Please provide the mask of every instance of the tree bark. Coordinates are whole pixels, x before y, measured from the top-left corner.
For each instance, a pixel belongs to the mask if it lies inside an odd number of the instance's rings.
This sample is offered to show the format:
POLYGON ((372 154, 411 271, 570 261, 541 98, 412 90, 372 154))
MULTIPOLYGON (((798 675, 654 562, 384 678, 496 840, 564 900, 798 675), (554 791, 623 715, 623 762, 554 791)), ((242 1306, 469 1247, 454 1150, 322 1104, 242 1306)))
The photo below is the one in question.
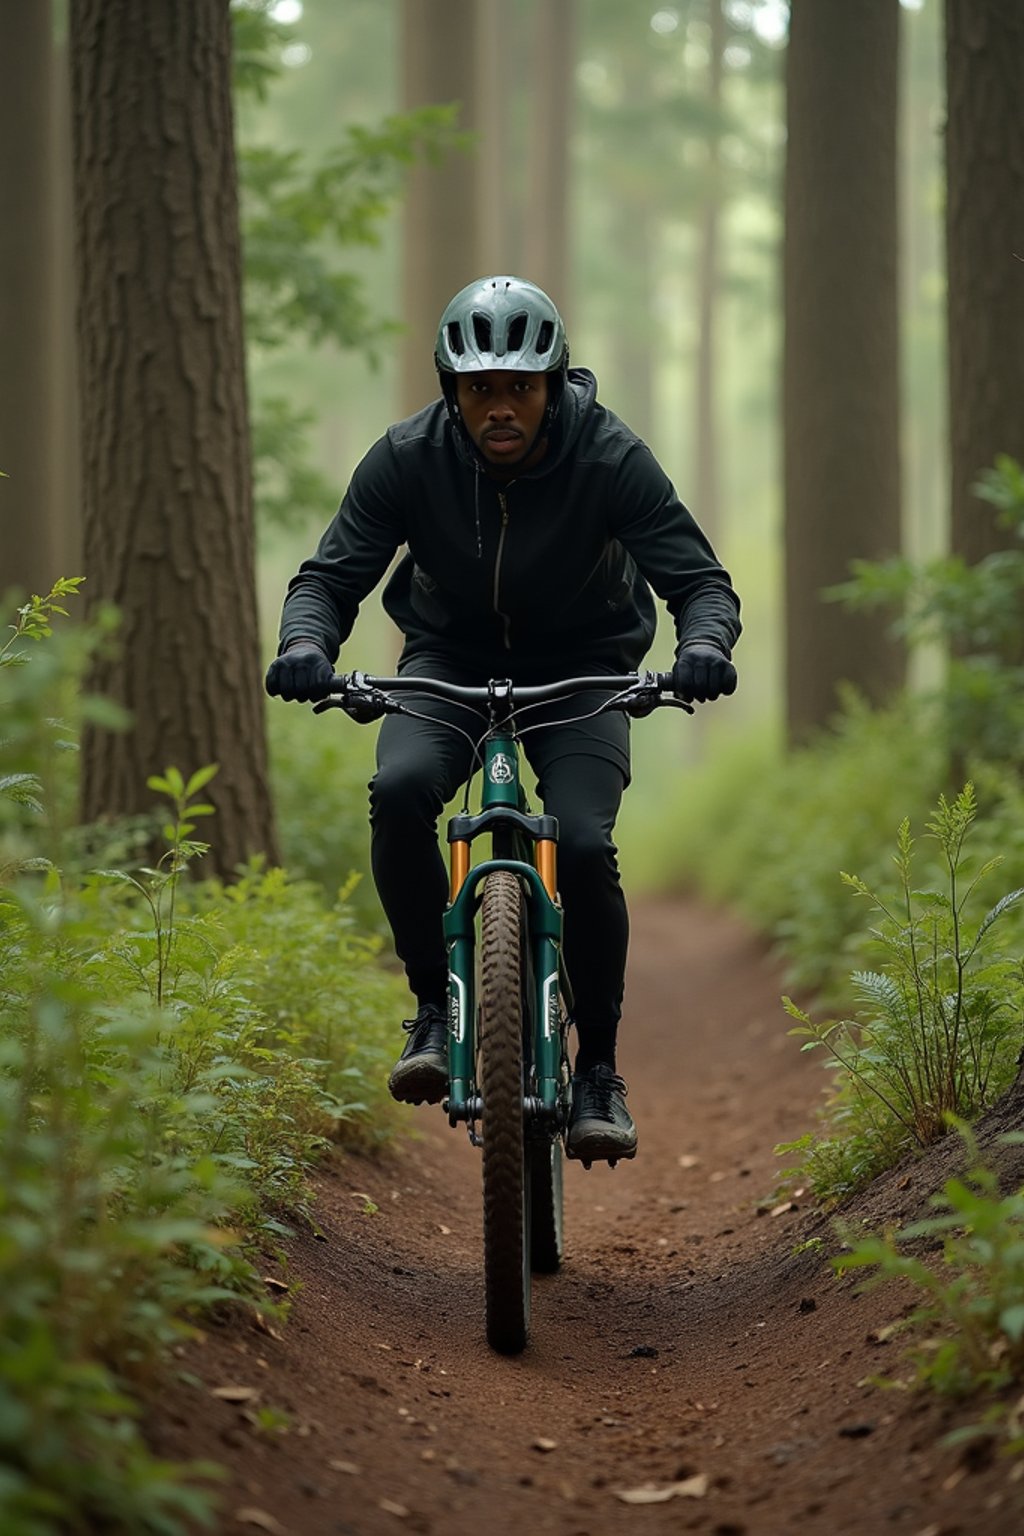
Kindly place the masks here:
POLYGON ((788 54, 788 139, 785 196, 784 295, 784 380, 786 681, 789 737, 797 742, 826 724, 837 708, 839 683, 852 682, 871 702, 881 702, 899 687, 904 675, 904 654, 876 615, 853 615, 822 598, 822 589, 846 579, 852 558, 882 559, 900 549, 899 391, 896 162, 899 0, 794 0, 788 54))
POLYGON ((49 3, 0 0, 0 58, 9 62, 0 96, 0 359, 0 468, 8 478, 0 482, 0 592, 13 585, 24 594, 47 593, 56 577, 75 573, 61 567, 56 530, 53 423, 54 233, 52 189, 53 141, 50 101, 53 52, 49 3))
POLYGON ((1024 10, 1018 0, 945 0, 947 115, 945 142, 947 174, 946 227, 947 247, 952 546, 970 563, 1016 543, 1013 533, 999 527, 991 508, 972 493, 980 474, 1002 453, 1024 462, 1024 83, 1024 10))
POLYGON ((55 50, 53 57, 52 141, 54 261, 53 324, 51 328, 53 406, 51 417, 53 427, 54 535, 62 574, 82 572, 81 488, 80 467, 81 460, 76 329, 76 279, 74 265, 74 239, 70 83, 70 65, 66 38, 55 50))
POLYGON ((88 821, 144 811, 154 803, 145 778, 173 764, 186 773, 212 761, 221 768, 208 793, 219 814, 209 826, 213 867, 226 874, 253 852, 277 857, 266 762, 254 572, 251 472, 241 302, 241 260, 230 81, 231 39, 228 0, 180 0, 173 6, 139 6, 131 0, 72 0, 70 15, 81 387, 85 564, 92 603, 115 602, 122 614, 119 655, 99 661, 92 685, 130 709, 134 724, 125 735, 89 730, 83 745, 83 815, 88 821))

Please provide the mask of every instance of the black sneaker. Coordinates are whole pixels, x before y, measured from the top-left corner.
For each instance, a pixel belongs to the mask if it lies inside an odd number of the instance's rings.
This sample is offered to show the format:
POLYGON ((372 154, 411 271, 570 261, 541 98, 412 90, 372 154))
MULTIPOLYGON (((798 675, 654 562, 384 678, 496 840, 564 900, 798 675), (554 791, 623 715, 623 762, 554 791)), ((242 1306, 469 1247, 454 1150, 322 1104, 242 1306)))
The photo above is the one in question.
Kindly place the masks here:
POLYGON ((572 1079, 572 1105, 566 1141, 566 1152, 569 1157, 579 1159, 587 1166, 595 1160, 615 1161, 634 1157, 637 1147, 637 1134, 634 1122, 625 1104, 626 1084, 609 1065, 601 1063, 581 1074, 575 1074, 572 1079))
POLYGON ((439 1103, 446 1095, 449 1087, 447 1018, 444 1010, 436 1004, 428 1003, 420 1007, 415 1018, 404 1022, 402 1026, 410 1035, 388 1081, 389 1091, 396 1100, 408 1103, 439 1103))

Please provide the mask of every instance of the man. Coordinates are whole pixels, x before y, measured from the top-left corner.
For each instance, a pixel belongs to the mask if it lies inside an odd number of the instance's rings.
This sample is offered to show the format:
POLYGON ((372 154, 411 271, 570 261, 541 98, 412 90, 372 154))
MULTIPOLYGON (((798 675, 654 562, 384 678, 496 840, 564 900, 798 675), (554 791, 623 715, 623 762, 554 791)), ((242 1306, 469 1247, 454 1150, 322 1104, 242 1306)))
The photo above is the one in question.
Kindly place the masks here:
MULTIPOLYGON (((400 545, 409 546, 382 593, 384 606, 406 637, 398 670, 468 684, 506 677, 522 684, 636 669, 655 636, 654 587, 675 618, 678 641, 672 688, 681 699, 707 701, 736 689, 730 650, 740 632, 739 607, 729 577, 645 444, 596 400, 596 380, 588 370, 569 367, 564 325, 549 296, 525 280, 502 275, 473 282, 454 297, 440 320, 435 356, 443 398, 389 429, 357 467, 337 515, 287 588, 278 655, 267 673, 268 693, 303 702, 325 697, 340 645, 350 632, 360 603, 378 583, 400 545)), ((523 737, 545 807, 559 822, 559 883, 578 1044, 566 1151, 585 1160, 634 1156, 637 1139, 615 1058, 629 927, 611 833, 629 773, 628 720, 620 713, 585 720, 586 698, 535 715, 557 723, 523 737)), ((446 959, 441 921, 448 888, 435 830, 438 814, 472 769, 472 743, 440 721, 466 726, 473 719, 453 706, 430 705, 431 719, 388 716, 381 727, 371 798, 373 876, 418 1008, 388 1086, 398 1100, 437 1102, 447 1090, 446 959)))

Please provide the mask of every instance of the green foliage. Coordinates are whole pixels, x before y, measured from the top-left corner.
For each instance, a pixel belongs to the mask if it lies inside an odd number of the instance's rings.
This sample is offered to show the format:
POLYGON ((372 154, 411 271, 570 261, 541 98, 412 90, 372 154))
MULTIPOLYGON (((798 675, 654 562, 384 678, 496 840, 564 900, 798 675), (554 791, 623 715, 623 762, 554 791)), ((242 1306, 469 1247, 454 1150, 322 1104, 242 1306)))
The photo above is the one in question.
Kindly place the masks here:
POLYGON ((980 890, 1003 861, 996 856, 978 863, 964 849, 977 813, 973 787, 969 785, 950 803, 942 796, 927 831, 939 848, 946 881, 943 889, 914 889, 914 842, 906 819, 900 827, 895 858, 897 889, 892 896, 877 893, 858 877, 843 875, 847 886, 869 901, 881 920, 870 930, 881 968, 856 972, 851 980, 859 1008, 857 1017, 816 1023, 788 997, 784 1005, 798 1024, 789 1032, 804 1041, 803 1050, 825 1048, 837 1073, 825 1117, 831 1134, 780 1149, 801 1152, 804 1172, 824 1200, 841 1198, 911 1147, 924 1148, 944 1134, 950 1117, 974 1116, 1012 1081, 1024 1036, 1024 966, 1018 957, 1008 958, 992 947, 996 928, 1024 894, 1024 888, 1012 889, 984 911, 980 890))
POLYGON ((86 720, 117 730, 125 721, 124 713, 110 702, 85 692, 83 678, 93 654, 107 644, 117 620, 111 609, 102 607, 89 630, 54 629, 54 618, 66 615, 65 601, 78 593, 84 578, 61 578, 47 596, 34 595, 11 612, 7 640, 0 645, 0 677, 3 683, 3 706, 0 718, 0 880, 8 879, 52 857, 74 813, 77 790, 77 728, 86 720))
POLYGON ((374 770, 374 730, 357 729, 341 717, 314 717, 311 712, 292 709, 271 710, 268 725, 270 761, 276 813, 285 865, 292 873, 314 881, 330 893, 344 886, 353 909, 364 925, 381 929, 382 915, 369 878, 368 798, 366 788, 374 770))
MULTIPOLYGON (((869 1269, 875 1272, 868 1284, 877 1285, 894 1279, 909 1283, 923 1299, 905 1324, 918 1338, 911 1354, 914 1384, 958 1397, 1000 1394, 1024 1381, 1024 1189, 1002 1196, 996 1174, 979 1161, 977 1147, 966 1125, 956 1124, 965 1139, 972 1168, 964 1179, 950 1179, 930 1203, 937 1213, 891 1234, 856 1237, 845 1234, 851 1250, 831 1260, 839 1273, 869 1269), (941 1264, 936 1264, 921 1247, 942 1242, 941 1264)), ((1014 1407, 998 1395, 981 1422, 956 1432, 953 1441, 1003 1434, 1007 1451, 1024 1453, 1024 1430, 1020 1402, 1014 1407)), ((1018 1132, 1004 1140, 1024 1142, 1018 1132)))
POLYGON ((171 1535, 210 1521, 210 1495, 195 1485, 217 1469, 168 1466, 150 1455, 137 1426, 134 1393, 210 1306, 270 1306, 251 1260, 257 1247, 275 1246, 287 1212, 306 1210, 308 1166, 330 1140, 369 1145, 392 1133, 397 1118, 384 1093, 385 1067, 403 988, 375 964, 378 942, 361 935, 343 893, 332 903, 313 885, 253 865, 234 887, 189 878, 206 845, 193 839, 212 767, 187 776, 172 766, 149 782, 170 809, 162 819, 167 851, 153 868, 78 871, 64 862, 61 828, 49 826, 46 788, 66 730, 38 717, 63 661, 76 662, 102 635, 62 649, 49 622, 73 587, 62 584, 19 611, 0 661, 4 725, 18 728, 3 744, 0 768, 32 748, 34 780, 27 794, 21 768, 1 773, 0 802, 25 850, 0 881, 0 1499, 0 1528, 14 1536, 49 1536, 76 1529, 171 1535))
POLYGON ((315 345, 331 339, 341 346, 361 348, 373 356, 377 341, 396 331, 395 324, 371 317, 360 277, 336 265, 335 251, 355 246, 376 247, 380 242, 382 221, 390 212, 401 189, 403 176, 421 157, 436 162, 446 150, 467 142, 454 128, 457 108, 431 105, 400 116, 389 116, 377 128, 349 125, 340 144, 314 169, 307 168, 303 155, 266 146, 240 149, 246 265, 246 308, 249 339, 261 347, 274 347, 299 334, 315 345))
POLYGON ((1020 545, 997 551, 971 566, 958 556, 949 556, 917 565, 903 558, 882 562, 854 562, 852 580, 833 591, 855 609, 892 608, 898 614, 893 627, 915 646, 939 644, 949 659, 946 677, 937 697, 949 753, 959 753, 968 742, 974 755, 989 761, 1018 763, 1024 730, 1024 640, 1020 621, 1024 598, 1024 468, 1002 455, 976 486, 977 495, 995 508, 1000 525, 1011 532, 1020 545))
POLYGON ((931 733, 927 709, 909 698, 878 712, 850 694, 832 730, 811 746, 787 755, 770 739, 717 750, 706 769, 687 776, 686 795, 663 837, 662 859, 669 855, 711 899, 729 903, 777 942, 791 988, 820 989, 833 1000, 846 997, 848 972, 858 963, 862 922, 841 883, 839 869, 857 869, 870 884, 884 884, 892 833, 906 813, 922 820, 942 787, 942 752, 931 733))

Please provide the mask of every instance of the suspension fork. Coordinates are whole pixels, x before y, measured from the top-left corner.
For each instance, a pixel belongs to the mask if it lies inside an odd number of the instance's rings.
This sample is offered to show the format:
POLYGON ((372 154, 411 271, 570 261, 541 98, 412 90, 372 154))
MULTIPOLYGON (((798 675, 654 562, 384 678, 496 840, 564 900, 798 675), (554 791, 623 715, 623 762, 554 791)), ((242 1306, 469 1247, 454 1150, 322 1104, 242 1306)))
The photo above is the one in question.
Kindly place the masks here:
POLYGON ((519 776, 518 747, 511 730, 497 729, 484 744, 482 809, 479 816, 454 817, 449 827, 450 857, 450 902, 443 922, 449 961, 449 1120, 473 1119, 479 1103, 475 1082, 476 1028, 475 965, 475 919, 481 882, 496 869, 508 869, 523 880, 527 911, 527 935, 531 951, 533 988, 531 1057, 535 1106, 554 1117, 558 1101, 561 1069, 561 1041, 558 996, 562 919, 556 892, 556 855, 557 823, 551 817, 530 817, 525 811, 519 776), (494 831, 496 857, 470 870, 470 846, 474 837, 487 830, 494 831), (533 859, 499 856, 524 851, 514 844, 532 843, 533 859))
POLYGON ((494 871, 508 870, 523 881, 527 908, 527 932, 533 960, 533 1035, 532 1039, 533 1111, 556 1124, 561 1084, 562 1047, 559 1012, 559 961, 562 931, 562 912, 549 895, 540 872, 533 866, 517 859, 491 859, 467 871, 444 917, 444 930, 449 959, 449 1059, 450 1089, 448 1111, 450 1123, 475 1119, 480 1108, 475 1079, 476 1031, 475 960, 475 920, 481 883, 494 871))

